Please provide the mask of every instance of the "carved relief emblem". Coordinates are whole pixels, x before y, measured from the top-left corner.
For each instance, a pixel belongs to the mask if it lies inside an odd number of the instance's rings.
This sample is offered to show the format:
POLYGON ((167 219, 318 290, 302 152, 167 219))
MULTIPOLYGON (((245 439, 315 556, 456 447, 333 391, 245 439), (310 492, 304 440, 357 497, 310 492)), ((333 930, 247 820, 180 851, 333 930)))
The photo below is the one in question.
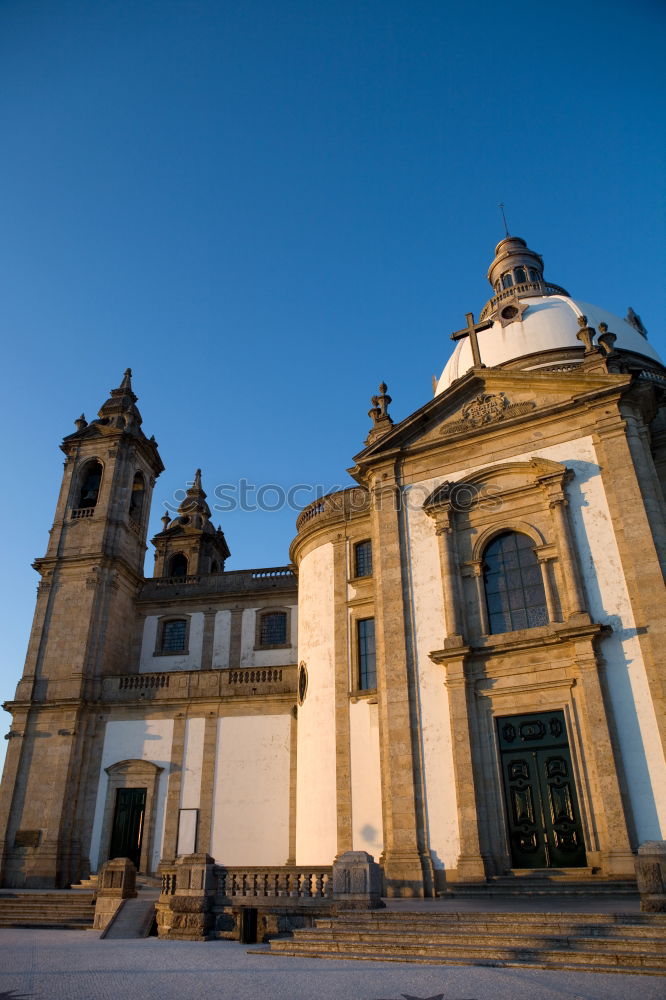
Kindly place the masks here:
POLYGON ((481 393, 463 407, 461 414, 461 419, 446 425, 442 430, 443 434, 448 435, 470 430, 527 413, 534 409, 536 404, 531 401, 516 403, 510 403, 505 394, 501 392, 496 394, 488 393, 481 393))

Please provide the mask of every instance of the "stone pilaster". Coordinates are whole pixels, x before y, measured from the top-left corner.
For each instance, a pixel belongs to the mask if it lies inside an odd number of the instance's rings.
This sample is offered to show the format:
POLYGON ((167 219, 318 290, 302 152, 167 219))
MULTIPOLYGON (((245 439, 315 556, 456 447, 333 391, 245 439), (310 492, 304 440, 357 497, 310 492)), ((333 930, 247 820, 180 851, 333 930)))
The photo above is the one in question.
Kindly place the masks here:
POLYGON ((414 748, 412 743, 414 726, 412 699, 415 694, 408 664, 405 608, 404 604, 400 528, 400 493, 396 486, 375 487, 373 495, 373 544, 376 591, 376 633, 383 804, 385 831, 383 859, 387 893, 392 896, 421 896, 432 891, 432 866, 424 844, 424 832, 419 830, 414 748))
POLYGON ((206 715, 205 719, 200 806, 198 840, 199 845, 202 850, 211 850, 211 839, 214 796, 214 785, 218 724, 218 713, 211 710, 206 715))
POLYGON ((666 647, 666 617, 663 613, 666 597, 663 576, 641 488, 635 473, 633 455, 627 439, 625 423, 616 416, 598 424, 594 442, 627 588, 654 709, 656 724, 664 751, 666 753, 666 672, 664 668, 663 651, 666 647))
POLYGON ((230 614, 229 666, 229 669, 236 669, 240 668, 241 662, 242 631, 242 624, 243 608, 233 608, 230 614))
POLYGON ((204 612, 204 624, 201 659, 201 670, 211 670, 213 665, 213 654, 216 611, 213 609, 209 609, 204 612))
POLYGON ((176 855, 179 819, 179 810, 181 798, 182 774, 184 763, 184 754, 186 723, 185 713, 179 713, 175 718, 174 723, 165 815, 165 822, 162 853, 162 861, 169 861, 175 859, 176 855))
MULTIPOLYGON (((446 686, 448 692, 457 806, 460 848, 457 864, 457 876, 459 881, 484 881, 486 876, 485 866, 481 853, 478 823, 478 813, 474 762, 472 752, 469 699, 473 697, 473 691, 468 691, 469 682, 466 676, 465 665, 467 646, 455 651, 451 650, 445 661, 446 669, 446 686)), ((437 654, 439 663, 442 654, 437 654)))
POLYGON ((585 730, 589 765, 593 773, 593 796, 595 819, 600 848, 600 861, 606 875, 632 875, 634 871, 634 860, 628 833, 617 770, 599 675, 599 662, 591 642, 581 641, 575 644, 575 659, 579 672, 580 684, 579 693, 585 730))
POLYGON ((352 851, 351 750, 350 737, 349 688, 348 619, 346 601, 347 579, 346 546, 345 538, 341 536, 334 542, 333 571, 334 575, 335 653, 335 718, 336 740, 336 808, 337 830, 337 854, 352 851))

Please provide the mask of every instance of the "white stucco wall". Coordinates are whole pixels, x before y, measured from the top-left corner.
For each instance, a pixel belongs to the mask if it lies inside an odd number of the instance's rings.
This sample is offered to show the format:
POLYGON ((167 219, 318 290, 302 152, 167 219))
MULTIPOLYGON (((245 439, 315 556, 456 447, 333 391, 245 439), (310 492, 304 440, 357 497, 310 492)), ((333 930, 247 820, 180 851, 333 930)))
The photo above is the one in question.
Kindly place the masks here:
POLYGON ((284 605, 291 608, 291 647, 271 650, 255 650, 256 626, 256 616, 259 611, 264 610, 264 606, 253 608, 244 609, 242 617, 241 636, 241 667, 248 667, 257 666, 261 667, 275 666, 296 662, 297 652, 297 606, 284 605))
POLYGON ((155 871, 161 857, 167 787, 170 765, 173 730, 173 719, 147 719, 111 721, 106 725, 91 843, 90 857, 92 870, 97 872, 99 864, 107 859, 100 857, 102 827, 108 786, 108 778, 105 769, 116 763, 132 759, 149 761, 164 769, 159 777, 158 790, 155 806, 155 821, 151 860, 151 870, 155 871))
MULTIPOLYGON (((590 615, 595 621, 613 626, 613 633, 603 641, 604 675, 617 728, 622 762, 638 840, 661 839, 666 835, 666 771, 628 593, 592 438, 586 438, 509 457, 505 461, 525 461, 536 456, 559 462, 574 470, 575 477, 568 487, 570 518, 580 559, 590 615)), ((421 715, 429 834, 436 864, 439 857, 445 866, 455 865, 459 846, 455 815, 455 791, 446 693, 441 670, 428 659, 428 652, 441 647, 445 632, 438 550, 432 522, 421 509, 422 500, 445 479, 459 481, 483 466, 477 466, 408 487, 419 500, 407 504, 408 543, 419 682, 419 710, 421 715)))
POLYGON ((365 698, 349 705, 350 717, 351 781, 352 805, 352 849, 367 851, 378 861, 383 849, 383 834, 378 709, 377 703, 372 704, 365 698))
POLYGON ((228 668, 229 664, 230 637, 231 621, 231 612, 226 610, 216 612, 213 648, 213 669, 221 669, 228 668))
POLYGON ((284 865, 289 853, 289 813, 290 735, 291 717, 287 715, 223 717, 218 721, 211 852, 218 863, 230 865, 284 865))
POLYGON ((298 711, 297 808, 296 863, 304 865, 330 864, 337 853, 335 701, 334 667, 335 663, 333 544, 326 543, 303 557, 299 569, 299 611, 298 656, 306 663, 308 672, 308 687, 306 699, 298 711))
MULTIPOLYGON (((188 718, 185 726, 184 759, 181 780, 180 808, 199 808, 200 802, 203 754, 205 718, 188 718)), ((204 844, 203 851, 208 848, 204 844)))
MULTIPOLYGON (((190 624, 187 654, 170 656, 160 655, 155 655, 159 616, 150 616, 145 619, 140 661, 139 672, 156 672, 178 670, 199 669, 201 665, 204 623, 204 612, 197 612, 188 616, 185 612, 181 617, 190 617, 190 624)), ((175 616, 179 615, 178 610, 174 608, 169 614, 175 616)))

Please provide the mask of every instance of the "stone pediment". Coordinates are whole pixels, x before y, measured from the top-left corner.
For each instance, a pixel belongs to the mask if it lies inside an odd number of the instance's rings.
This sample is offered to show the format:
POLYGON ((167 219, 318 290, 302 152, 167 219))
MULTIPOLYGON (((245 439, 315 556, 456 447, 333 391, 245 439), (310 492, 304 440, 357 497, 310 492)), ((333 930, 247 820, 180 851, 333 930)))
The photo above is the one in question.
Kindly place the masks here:
POLYGON ((613 391, 627 383, 627 376, 568 371, 564 372, 509 371, 505 369, 477 369, 395 426, 387 433, 356 456, 355 460, 360 463, 401 451, 423 448, 432 445, 444 445, 467 434, 489 431, 511 421, 532 416, 583 398, 589 393, 597 394, 601 390, 613 391))

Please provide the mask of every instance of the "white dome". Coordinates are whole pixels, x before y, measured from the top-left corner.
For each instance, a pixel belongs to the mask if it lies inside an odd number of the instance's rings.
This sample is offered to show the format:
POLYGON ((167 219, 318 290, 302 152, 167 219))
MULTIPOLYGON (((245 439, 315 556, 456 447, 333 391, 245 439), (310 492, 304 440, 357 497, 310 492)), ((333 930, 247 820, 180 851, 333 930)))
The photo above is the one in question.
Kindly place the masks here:
MULTIPOLYGON (((529 298, 520 296, 527 308, 521 318, 504 327, 496 319, 491 327, 477 333, 482 364, 491 367, 499 366, 522 357, 549 351, 583 347, 576 335, 579 331, 578 316, 586 315, 590 326, 598 329, 600 323, 607 323, 608 331, 617 335, 616 348, 633 352, 659 362, 659 356, 645 338, 626 321, 594 305, 576 301, 565 295, 550 295, 529 298)), ((435 395, 439 395, 474 366, 469 336, 459 341, 439 380, 435 395)), ((536 358, 534 366, 527 364, 523 370, 535 369, 552 363, 536 358)))

